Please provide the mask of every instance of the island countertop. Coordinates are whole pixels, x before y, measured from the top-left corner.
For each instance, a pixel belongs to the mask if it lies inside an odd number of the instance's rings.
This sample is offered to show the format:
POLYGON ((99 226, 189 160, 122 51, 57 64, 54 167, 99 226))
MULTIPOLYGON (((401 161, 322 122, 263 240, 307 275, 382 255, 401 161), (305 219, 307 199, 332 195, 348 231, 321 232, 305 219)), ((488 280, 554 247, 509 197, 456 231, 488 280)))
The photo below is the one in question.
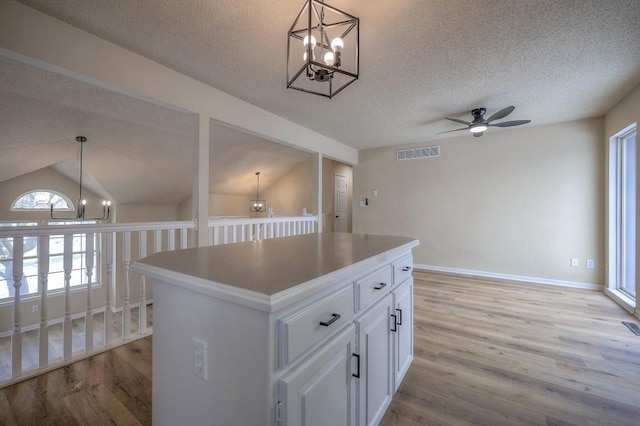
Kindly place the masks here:
POLYGON ((214 246, 202 247, 157 253, 142 259, 134 264, 133 270, 147 276, 207 294, 216 296, 262 310, 274 311, 287 299, 298 299, 294 293, 313 291, 314 287, 322 286, 322 282, 329 279, 339 279, 342 274, 348 275, 352 266, 370 260, 378 260, 382 256, 392 257, 397 253, 403 252, 419 244, 417 240, 405 237, 342 233, 316 233, 289 237, 214 246))

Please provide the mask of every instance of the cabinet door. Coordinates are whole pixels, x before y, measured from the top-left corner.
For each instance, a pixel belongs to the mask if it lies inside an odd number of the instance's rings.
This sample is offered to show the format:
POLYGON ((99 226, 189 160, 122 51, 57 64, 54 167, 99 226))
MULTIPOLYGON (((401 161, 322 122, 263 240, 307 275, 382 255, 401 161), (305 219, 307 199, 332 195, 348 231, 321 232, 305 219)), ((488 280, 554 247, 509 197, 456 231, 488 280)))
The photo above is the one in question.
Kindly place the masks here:
POLYGON ((280 400, 284 403, 282 419, 276 419, 282 421, 284 425, 293 426, 303 425, 308 426, 319 426, 336 425, 355 426, 355 384, 356 378, 352 375, 357 371, 352 367, 356 364, 354 355, 355 343, 355 327, 351 325, 319 350, 306 361, 280 380, 279 384, 280 400))
POLYGON ((377 425, 380 421, 390 403, 393 394, 392 355, 392 339, 391 330, 395 325, 392 308, 393 297, 389 294, 365 313, 356 321, 358 326, 358 347, 360 359, 360 377, 358 401, 358 425, 377 425))
POLYGON ((396 331, 394 337, 395 360, 394 372, 395 376, 394 381, 394 394, 398 388, 408 369, 413 357, 413 277, 406 279, 393 293, 394 297, 394 307, 397 320, 396 331))

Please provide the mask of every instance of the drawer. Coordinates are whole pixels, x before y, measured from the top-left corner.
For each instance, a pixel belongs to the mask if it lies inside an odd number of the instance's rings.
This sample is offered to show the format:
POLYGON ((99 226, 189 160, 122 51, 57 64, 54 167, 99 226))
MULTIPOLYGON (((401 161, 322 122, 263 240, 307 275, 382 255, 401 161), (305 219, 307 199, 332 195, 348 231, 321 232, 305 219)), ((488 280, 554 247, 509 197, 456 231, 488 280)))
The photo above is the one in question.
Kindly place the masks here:
POLYGON ((356 288, 358 289, 359 307, 360 310, 377 300, 383 297, 387 293, 390 288, 392 283, 391 268, 388 266, 356 281, 356 288))
POLYGON ((299 356, 337 332, 346 324, 352 322, 354 311, 354 302, 353 287, 350 285, 325 298, 282 319, 280 323, 280 366, 283 367, 292 362, 299 356))
POLYGON ((409 255, 393 263, 393 285, 399 284, 412 275, 413 268, 413 264, 412 255, 409 255))

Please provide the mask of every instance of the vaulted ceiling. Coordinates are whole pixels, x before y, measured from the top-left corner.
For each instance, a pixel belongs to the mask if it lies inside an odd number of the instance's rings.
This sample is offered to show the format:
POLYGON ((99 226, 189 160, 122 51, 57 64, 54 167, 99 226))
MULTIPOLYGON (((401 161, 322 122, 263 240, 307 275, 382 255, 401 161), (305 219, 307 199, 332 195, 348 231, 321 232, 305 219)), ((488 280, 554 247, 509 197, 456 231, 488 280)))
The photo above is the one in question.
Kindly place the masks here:
MULTIPOLYGON (((490 1, 396 0, 392 1, 338 0, 326 2, 360 17, 360 79, 331 100, 286 89, 286 32, 304 3, 300 0, 257 1, 215 0, 205 2, 101 0, 20 0, 24 4, 336 140, 359 149, 444 139, 457 134, 435 135, 460 126, 442 119, 446 116, 469 120, 471 108, 486 107, 489 114, 511 104, 517 107, 508 119, 531 119, 531 126, 601 116, 640 82, 640 2, 636 0, 570 0, 490 1)), ((193 122, 190 116, 0 56, 0 181, 51 165, 72 176, 76 175, 77 147, 72 138, 81 133, 91 138, 85 152, 85 168, 98 184, 94 189, 111 194, 119 202, 177 202, 191 191, 192 150, 185 148, 185 141, 193 141, 193 122)), ((211 153, 212 192, 250 192, 254 187, 254 171, 273 165, 273 169, 264 175, 266 186, 309 155, 219 126, 211 153)), ((517 132, 514 128, 490 130, 517 132)))

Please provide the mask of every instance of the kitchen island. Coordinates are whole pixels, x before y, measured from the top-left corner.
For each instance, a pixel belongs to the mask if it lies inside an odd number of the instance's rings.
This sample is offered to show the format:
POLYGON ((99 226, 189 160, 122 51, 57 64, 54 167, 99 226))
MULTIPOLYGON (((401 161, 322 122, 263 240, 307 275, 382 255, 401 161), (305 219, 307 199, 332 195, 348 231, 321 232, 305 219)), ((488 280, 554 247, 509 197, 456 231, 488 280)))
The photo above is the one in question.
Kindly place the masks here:
POLYGON ((141 259, 132 269, 154 280, 153 388, 153 425, 189 424, 194 425, 374 425, 379 422, 412 359, 413 343, 412 321, 413 291, 411 249, 419 243, 412 238, 346 233, 319 233, 251 242, 164 252, 141 259))

